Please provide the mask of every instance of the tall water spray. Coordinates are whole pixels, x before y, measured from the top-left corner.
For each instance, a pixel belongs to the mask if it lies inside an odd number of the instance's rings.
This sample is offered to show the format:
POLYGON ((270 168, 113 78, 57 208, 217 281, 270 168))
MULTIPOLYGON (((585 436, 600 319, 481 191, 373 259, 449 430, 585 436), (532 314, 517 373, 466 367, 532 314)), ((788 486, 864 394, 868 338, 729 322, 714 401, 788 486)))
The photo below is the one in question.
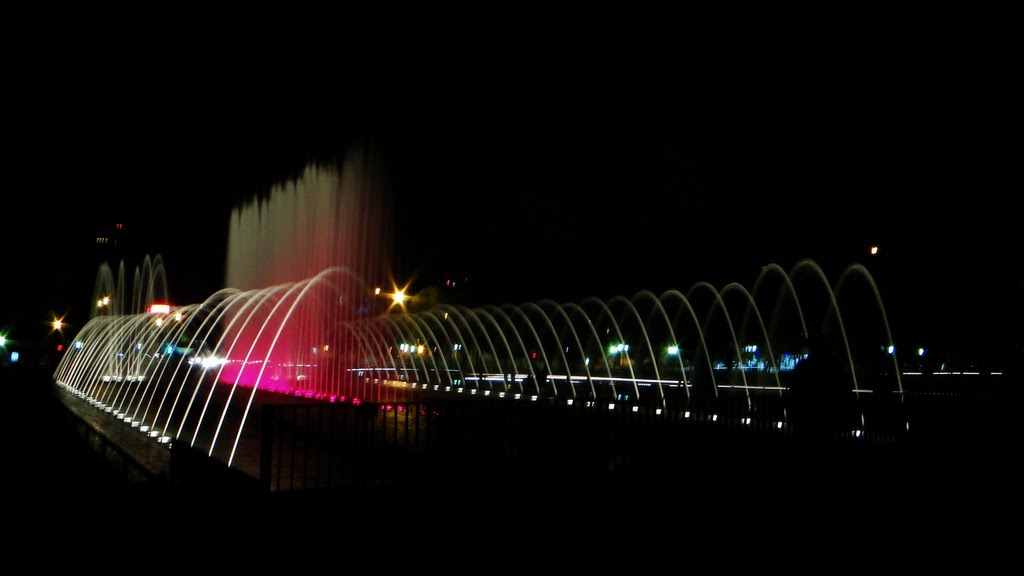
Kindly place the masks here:
POLYGON ((337 327, 374 313, 377 308, 371 286, 384 283, 390 258, 391 222, 385 188, 372 155, 359 149, 349 154, 339 169, 331 166, 308 166, 299 178, 273 187, 268 195, 236 208, 231 215, 226 266, 226 286, 246 292, 308 280, 331 268, 339 268, 348 272, 334 277, 337 283, 331 296, 308 294, 309 290, 281 290, 261 295, 256 302, 244 298, 233 304, 231 319, 244 309, 246 317, 244 322, 223 322, 225 340, 231 347, 219 379, 228 384, 255 385, 258 375, 264 374, 283 390, 302 389, 302 382, 325 378, 321 372, 328 366, 342 373, 356 362, 351 334, 338 334, 337 327), (252 366, 247 358, 268 358, 264 365, 252 366))

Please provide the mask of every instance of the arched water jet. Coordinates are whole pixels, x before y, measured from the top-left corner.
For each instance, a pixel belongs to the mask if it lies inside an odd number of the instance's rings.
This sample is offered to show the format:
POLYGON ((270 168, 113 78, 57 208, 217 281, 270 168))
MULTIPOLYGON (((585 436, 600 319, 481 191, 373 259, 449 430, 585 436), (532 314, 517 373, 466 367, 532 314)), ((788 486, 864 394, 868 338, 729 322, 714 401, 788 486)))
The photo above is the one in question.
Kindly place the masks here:
MULTIPOLYGON (((617 321, 606 303, 594 297, 588 297, 583 300, 584 304, 590 302, 598 306, 602 315, 606 316, 611 323, 615 331, 617 339, 620 343, 624 343, 624 338, 617 321)), ((639 400, 639 388, 633 367, 627 350, 623 349, 631 380, 633 384, 634 398, 639 400)))
POLYGON ((856 376, 856 372, 850 347, 842 317, 839 311, 838 305, 833 291, 823 271, 817 263, 811 260, 804 259, 797 263, 790 274, 791 278, 804 269, 809 269, 814 273, 816 278, 820 280, 823 287, 827 292, 831 307, 835 314, 838 323, 843 345, 846 353, 855 394, 859 392, 859 387, 856 376))
POLYGON ((753 310, 762 334, 774 372, 777 387, 781 396, 782 392, 782 387, 779 374, 779 370, 768 333, 759 310, 750 293, 742 285, 735 283, 731 283, 722 288, 721 292, 723 295, 728 292, 735 291, 739 292, 746 297, 748 308, 753 310))
MULTIPOLYGON (((732 339, 734 351, 736 352, 737 362, 742 362, 742 358, 740 354, 740 346, 736 336, 733 324, 731 318, 719 291, 715 287, 709 283, 701 281, 693 285, 688 293, 688 300, 690 295, 695 290, 703 288, 711 292, 714 298, 714 302, 709 310, 705 322, 706 326, 716 306, 721 309, 728 329, 732 339)), ((747 400, 749 409, 750 403, 750 397, 749 386, 745 374, 743 370, 739 370, 747 400)))
POLYGON ((642 334, 649 353, 655 376, 656 384, 659 396, 659 402, 664 406, 665 400, 665 396, 661 381, 661 376, 658 367, 658 361, 651 344, 650 339, 643 321, 632 302, 621 295, 612 298, 609 302, 609 304, 616 302, 622 302, 628 311, 631 311, 642 334))
MULTIPOLYGON (((653 316, 656 311, 660 312, 670 336, 673 345, 678 347, 679 341, 665 309, 658 297, 652 292, 648 290, 638 291, 632 299, 637 300, 642 298, 650 300, 652 304, 652 308, 647 320, 644 324, 649 325, 653 316)), ((675 356, 677 358, 683 386, 688 400, 690 395, 689 383, 686 374, 681 353, 677 352, 675 356)), ((662 392, 662 400, 665 396, 662 392)))
MULTIPOLYGON (((837 283, 835 291, 837 295, 845 283, 846 278, 852 274, 858 274, 868 282, 873 294, 886 331, 887 345, 893 345, 894 341, 891 332, 885 307, 879 290, 872 275, 863 265, 858 264, 854 264, 847 267, 841 275, 837 283)), ((901 401, 903 400, 904 392, 901 375, 896 355, 896 350, 894 349, 892 355, 893 365, 901 401)))

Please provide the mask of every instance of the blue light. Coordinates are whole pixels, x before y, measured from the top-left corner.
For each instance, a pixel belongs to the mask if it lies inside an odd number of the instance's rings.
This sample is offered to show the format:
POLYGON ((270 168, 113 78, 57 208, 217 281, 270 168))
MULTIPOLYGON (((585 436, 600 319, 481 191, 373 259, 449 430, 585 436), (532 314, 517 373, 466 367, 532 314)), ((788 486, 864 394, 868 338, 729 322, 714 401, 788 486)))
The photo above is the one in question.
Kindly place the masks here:
POLYGON ((15 351, 11 352, 10 359, 11 363, 15 363, 19 361, 20 356, 19 352, 15 351))

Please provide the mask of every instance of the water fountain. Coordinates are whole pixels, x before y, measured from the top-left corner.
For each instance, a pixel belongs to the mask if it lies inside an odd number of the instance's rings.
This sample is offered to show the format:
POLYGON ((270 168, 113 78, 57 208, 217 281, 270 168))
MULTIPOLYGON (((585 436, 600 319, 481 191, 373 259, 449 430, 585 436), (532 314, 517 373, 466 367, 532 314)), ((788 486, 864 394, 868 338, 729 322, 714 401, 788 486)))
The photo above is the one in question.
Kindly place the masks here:
POLYGON ((267 402, 386 403, 411 398, 475 397, 528 402, 544 401, 603 409, 649 410, 657 414, 700 415, 716 423, 727 399, 738 400, 733 416, 744 426, 787 427, 786 395, 792 374, 807 356, 808 339, 823 338, 838 347, 840 381, 819 384, 844 387, 855 402, 864 393, 904 392, 894 352, 885 354, 897 368, 887 382, 873 374, 871 381, 889 389, 865 390, 861 373, 878 368, 871 362, 859 364, 853 350, 891 350, 893 341, 879 290, 865 267, 850 265, 834 288, 818 264, 804 259, 787 271, 775 263, 764 267, 751 290, 735 282, 720 289, 706 282, 656 295, 646 290, 605 300, 593 297, 562 303, 551 301, 469 307, 441 303, 424 310, 385 309, 379 289, 386 279, 389 245, 386 207, 367 158, 353 155, 339 170, 310 166, 298 179, 272 189, 269 196, 236 209, 231 217, 225 288, 200 303, 151 310, 148 306, 167 297, 167 280, 160 258, 148 259, 134 275, 130 298, 123 264, 116 280, 108 266, 101 267, 96 286, 97 311, 53 373, 57 383, 160 442, 185 442, 230 465, 256 460, 253 408, 267 402), (859 277, 870 288, 875 314, 845 315, 839 299, 851 277, 859 277), (882 327, 866 346, 850 345, 849 325, 871 321, 882 327), (774 408, 755 411, 755 404, 771 402, 774 408))

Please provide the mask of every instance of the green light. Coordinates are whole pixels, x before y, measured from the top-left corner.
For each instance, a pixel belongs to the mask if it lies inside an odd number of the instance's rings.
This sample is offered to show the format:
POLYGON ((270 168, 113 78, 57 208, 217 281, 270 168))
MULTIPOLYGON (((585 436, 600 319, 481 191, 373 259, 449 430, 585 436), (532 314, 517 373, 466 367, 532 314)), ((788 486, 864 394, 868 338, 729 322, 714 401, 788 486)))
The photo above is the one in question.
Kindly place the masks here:
POLYGON ((678 346, 674 345, 668 347, 668 354, 671 355, 678 355, 679 350, 678 346))
POLYGON ((0 347, 2 347, 6 345, 6 338, 2 335, 0 335, 0 347))

